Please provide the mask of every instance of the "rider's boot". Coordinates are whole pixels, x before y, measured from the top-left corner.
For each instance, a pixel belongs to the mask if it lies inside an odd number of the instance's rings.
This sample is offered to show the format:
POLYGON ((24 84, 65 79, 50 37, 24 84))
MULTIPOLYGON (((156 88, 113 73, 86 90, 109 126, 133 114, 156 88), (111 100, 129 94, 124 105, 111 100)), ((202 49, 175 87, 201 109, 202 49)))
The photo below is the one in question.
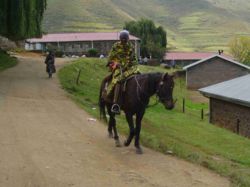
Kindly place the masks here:
POLYGON ((111 112, 112 112, 119 115, 120 113, 120 107, 118 103, 120 88, 121 85, 118 83, 115 85, 114 92, 114 97, 113 102, 114 104, 112 105, 111 112))

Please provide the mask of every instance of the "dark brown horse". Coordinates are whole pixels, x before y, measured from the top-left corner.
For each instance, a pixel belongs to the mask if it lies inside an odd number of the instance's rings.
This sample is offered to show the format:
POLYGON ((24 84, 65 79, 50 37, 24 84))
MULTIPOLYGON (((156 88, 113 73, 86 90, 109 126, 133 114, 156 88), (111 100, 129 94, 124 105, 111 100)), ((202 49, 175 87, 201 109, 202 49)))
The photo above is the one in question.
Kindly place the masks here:
MULTIPOLYGON (((122 94, 121 98, 122 102, 121 108, 125 113, 126 119, 128 123, 130 131, 129 135, 124 143, 125 146, 129 146, 134 136, 135 136, 135 141, 136 153, 141 154, 142 152, 139 141, 141 128, 141 121, 145 112, 145 110, 149 102, 151 96, 156 94, 160 101, 165 107, 165 108, 170 110, 174 108, 175 103, 172 96, 174 85, 173 75, 170 75, 166 73, 149 73, 147 74, 142 74, 136 75, 126 81, 125 86, 125 90, 122 94), (134 124, 133 117, 135 114, 136 116, 135 122, 136 126, 134 128, 134 124)), ((107 81, 103 80, 100 90, 99 103, 101 117, 107 120, 106 116, 105 107, 106 106, 109 116, 108 128, 109 136, 113 138, 113 134, 112 129, 114 132, 114 137, 116 144, 116 146, 120 146, 119 136, 117 132, 116 125, 115 114, 111 112, 112 103, 105 101, 102 97, 102 93, 107 81)))

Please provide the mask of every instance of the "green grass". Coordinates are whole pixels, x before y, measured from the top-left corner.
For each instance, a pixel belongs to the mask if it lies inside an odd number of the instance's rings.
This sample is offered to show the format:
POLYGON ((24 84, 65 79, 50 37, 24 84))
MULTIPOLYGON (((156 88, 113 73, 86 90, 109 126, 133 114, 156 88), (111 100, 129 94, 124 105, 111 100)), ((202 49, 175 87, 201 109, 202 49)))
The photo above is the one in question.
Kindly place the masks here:
MULTIPOLYGON (((232 182, 234 186, 250 186, 250 140, 246 138, 237 135, 227 130, 215 126, 208 123, 207 115, 203 121, 200 117, 200 110, 203 108, 207 114, 208 110, 208 103, 190 101, 189 96, 191 92, 185 89, 185 84, 183 79, 177 79, 175 82, 174 97, 178 99, 175 109, 171 111, 165 110, 161 104, 148 108, 143 121, 141 135, 141 142, 146 146, 161 152, 166 153, 171 150, 175 156, 203 166, 215 171, 220 174, 229 178, 232 182), (186 112, 182 113, 182 99, 186 98, 186 112)), ((97 107, 100 82, 104 76, 108 73, 105 67, 106 60, 90 58, 78 60, 61 69, 59 73, 59 77, 64 89, 68 91, 74 101, 75 101, 88 112, 97 118, 99 117, 99 111, 92 109, 97 107), (76 84, 77 75, 80 69, 82 70, 78 84, 76 84)), ((117 117, 119 133, 128 134, 128 126, 123 115, 117 117)), ((141 72, 146 72, 167 71, 159 67, 140 66, 141 72)), ((152 104, 155 102, 153 97, 151 103, 152 104)))
POLYGON ((15 66, 17 63, 17 62, 16 58, 12 57, 11 57, 7 54, 3 52, 0 51, 0 71, 2 71, 8 68, 15 66))

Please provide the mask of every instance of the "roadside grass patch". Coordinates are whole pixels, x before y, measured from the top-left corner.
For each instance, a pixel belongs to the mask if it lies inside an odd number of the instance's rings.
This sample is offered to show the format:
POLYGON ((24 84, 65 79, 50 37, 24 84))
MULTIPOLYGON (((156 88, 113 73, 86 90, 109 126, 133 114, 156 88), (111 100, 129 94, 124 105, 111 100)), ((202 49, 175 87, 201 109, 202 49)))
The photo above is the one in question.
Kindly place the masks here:
POLYGON ((10 57, 9 55, 2 51, 0 51, 0 71, 2 71, 8 68, 15 66, 17 63, 17 59, 13 57, 10 57))
MULTIPOLYGON (((225 129, 217 127, 208 123, 208 115, 201 121, 200 112, 201 108, 207 113, 209 108, 208 103, 204 102, 195 102, 190 99, 191 92, 185 88, 185 81, 180 78, 175 81, 174 97, 178 99, 175 109, 171 111, 167 110, 160 104, 148 108, 142 122, 141 140, 142 144, 165 154, 170 154, 189 161, 198 164, 215 171, 221 175, 230 178, 234 186, 250 186, 250 143, 249 139, 237 135, 225 129), (182 103, 184 97, 185 99, 185 114, 182 110, 182 103)), ((107 70, 105 66, 107 60, 92 58, 80 59, 66 66, 59 71, 59 77, 63 88, 69 92, 71 98, 85 110, 97 118, 99 118, 98 103, 99 89, 102 78, 108 74, 107 70), (77 83, 78 73, 81 68, 81 74, 77 83)), ((117 116, 117 124, 119 132, 124 134, 128 134, 128 126, 125 120, 124 114, 117 116)), ((157 72, 166 70, 160 67, 139 66, 142 72, 157 72)), ((149 104, 155 104, 155 99, 153 96, 149 104)))

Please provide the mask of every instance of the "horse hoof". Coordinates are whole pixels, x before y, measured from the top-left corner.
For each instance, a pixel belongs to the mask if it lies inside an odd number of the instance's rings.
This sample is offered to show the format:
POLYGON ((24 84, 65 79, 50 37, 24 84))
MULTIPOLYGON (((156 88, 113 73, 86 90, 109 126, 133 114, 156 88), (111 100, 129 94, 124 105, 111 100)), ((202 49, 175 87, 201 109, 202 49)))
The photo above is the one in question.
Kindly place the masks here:
POLYGON ((141 148, 136 148, 136 154, 143 154, 143 152, 141 148))
POLYGON ((116 140, 115 143, 116 147, 121 147, 121 144, 119 140, 116 140))
POLYGON ((109 138, 113 138, 113 134, 111 133, 109 133, 108 136, 109 138))
POLYGON ((126 146, 126 147, 130 145, 130 142, 126 141, 124 141, 124 146, 126 146))

